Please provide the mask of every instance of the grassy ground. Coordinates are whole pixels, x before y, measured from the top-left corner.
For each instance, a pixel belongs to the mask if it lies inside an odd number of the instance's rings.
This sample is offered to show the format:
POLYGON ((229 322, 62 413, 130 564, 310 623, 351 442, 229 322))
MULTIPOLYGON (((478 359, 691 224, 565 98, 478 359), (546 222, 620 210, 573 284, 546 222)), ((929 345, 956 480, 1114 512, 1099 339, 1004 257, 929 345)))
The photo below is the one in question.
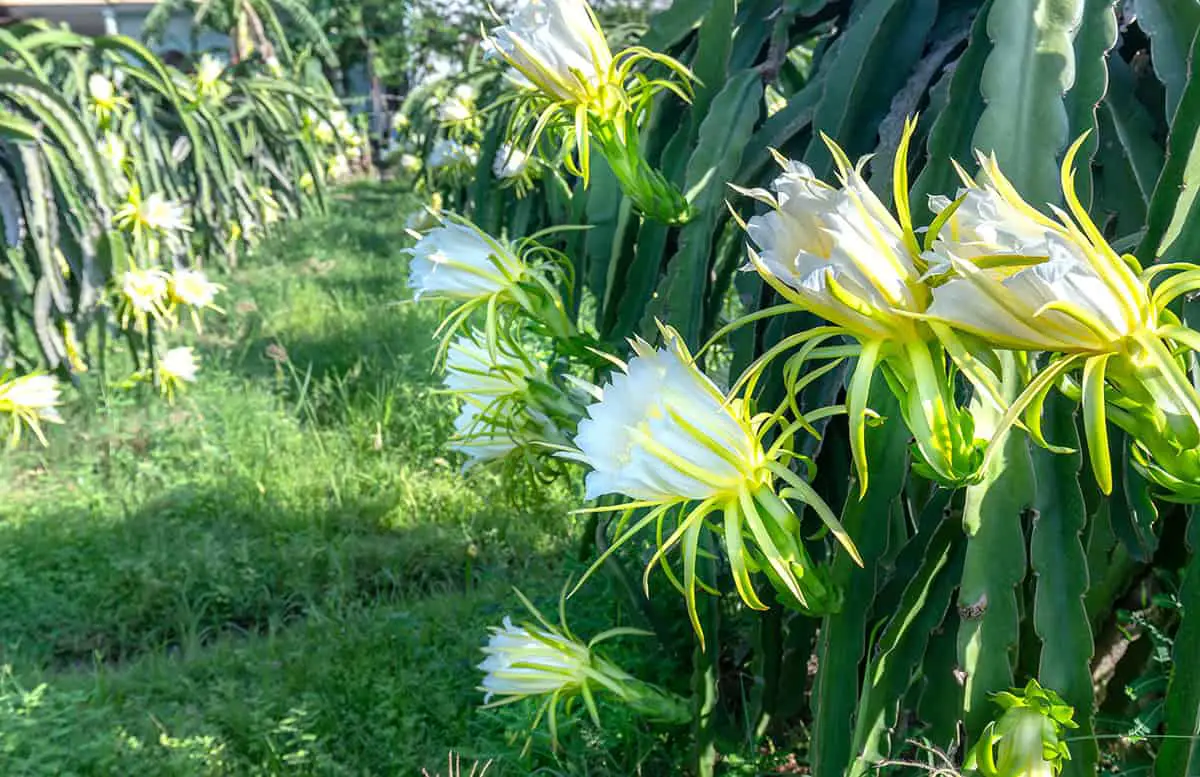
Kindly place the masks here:
MULTIPOLYGON (((518 585, 550 608, 568 571, 574 534, 567 488, 523 488, 479 472, 464 477, 444 449, 452 412, 447 399, 433 392, 431 337, 438 311, 405 303, 404 194, 365 185, 346 194, 330 216, 285 227, 225 282, 226 317, 209 317, 197 342, 203 357, 202 379, 172 407, 132 391, 73 403, 46 451, 27 448, 0 459, 0 758, 3 775, 418 774, 422 765, 437 771, 451 748, 500 760, 490 773, 603 774, 662 774, 672 750, 610 709, 605 731, 583 731, 564 754, 552 755, 540 740, 533 761, 519 759, 525 710, 478 714, 478 650, 488 626, 515 609, 510 586, 518 585)), ((601 580, 579 607, 581 632, 622 618, 601 580)))

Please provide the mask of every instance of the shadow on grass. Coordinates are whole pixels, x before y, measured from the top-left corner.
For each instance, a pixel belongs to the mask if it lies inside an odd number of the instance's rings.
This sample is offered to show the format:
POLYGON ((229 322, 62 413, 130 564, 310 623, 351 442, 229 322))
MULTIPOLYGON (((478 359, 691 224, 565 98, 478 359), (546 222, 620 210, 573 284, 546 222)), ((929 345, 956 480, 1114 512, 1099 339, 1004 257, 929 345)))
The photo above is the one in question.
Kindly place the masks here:
POLYGON ((469 589, 483 580, 513 580, 549 562, 535 559, 535 531, 549 531, 562 511, 478 503, 457 521, 413 521, 407 514, 413 507, 395 492, 340 506, 323 504, 310 511, 295 511, 271 502, 251 481, 232 481, 219 488, 180 487, 149 501, 127 516, 99 515, 83 510, 0 526, 0 616, 4 623, 0 663, 71 665, 122 661, 144 653, 190 652, 221 636, 274 634, 303 617, 469 589))

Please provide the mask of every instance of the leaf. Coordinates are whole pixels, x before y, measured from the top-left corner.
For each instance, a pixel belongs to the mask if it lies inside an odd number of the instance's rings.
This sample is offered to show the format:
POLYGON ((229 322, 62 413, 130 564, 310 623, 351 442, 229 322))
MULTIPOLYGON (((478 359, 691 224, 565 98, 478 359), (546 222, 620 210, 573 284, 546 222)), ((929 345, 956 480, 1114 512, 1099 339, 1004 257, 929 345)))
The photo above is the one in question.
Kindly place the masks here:
POLYGON ((735 28, 734 22, 738 4, 737 0, 712 0, 711 9, 705 16, 698 33, 697 53, 692 65, 692 69, 699 82, 693 102, 691 113, 693 126, 698 128, 709 114, 709 106, 717 94, 724 89, 728 74, 730 53, 733 37, 729 32, 735 28))
MULTIPOLYGON (((1200 654, 1200 553, 1194 552, 1185 569, 1179 595, 1182 612, 1182 619, 1174 640, 1170 678, 1164 706, 1166 735, 1162 741, 1155 764, 1155 776, 1160 777, 1172 777, 1196 774, 1200 766, 1200 673, 1194 670, 1196 656, 1200 654)), ((1189 535, 1194 536, 1198 519, 1193 515, 1190 520, 1189 535)))
POLYGON ((931 533, 922 563, 908 581, 897 607, 882 612, 895 612, 873 649, 874 657, 869 664, 855 719, 854 741, 851 750, 854 760, 849 772, 852 777, 862 777, 873 773, 879 761, 889 754, 886 740, 889 731, 897 725, 897 713, 924 656, 932 633, 943 620, 961 575, 963 552, 961 529, 953 521, 941 521, 931 533))
POLYGON ((740 164, 742 152, 759 117, 763 88, 757 70, 746 70, 730 79, 723 90, 713 101, 712 106, 699 131, 698 142, 687 165, 686 190, 698 215, 680 231, 679 248, 671 259, 655 300, 650 306, 647 315, 671 321, 692 348, 698 346, 702 333, 704 292, 707 288, 714 235, 725 216, 726 183, 740 164))
POLYGON ((1165 114, 1169 124, 1173 122, 1186 85, 1192 78, 1190 73, 1195 64, 1189 62, 1194 40, 1200 27, 1200 4, 1193 0, 1138 0, 1136 7, 1138 26, 1146 32, 1151 42, 1151 59, 1155 72, 1163 84, 1166 93, 1165 114))
POLYGON ((1117 41, 1117 22, 1114 10, 1115 0, 1084 0, 1081 23, 1074 40, 1075 80, 1065 99, 1069 125, 1069 136, 1072 140, 1089 131, 1091 133, 1080 150, 1076 181, 1077 193, 1085 208, 1090 207, 1092 200, 1092 176, 1089 164, 1101 140, 1096 116, 1097 108, 1108 88, 1108 53, 1117 41))
POLYGON ((705 19, 715 0, 688 0, 684 2, 674 2, 652 18, 648 30, 638 43, 654 51, 668 51, 690 34, 705 19))
POLYGON ((887 552, 888 533, 876 524, 888 516, 900 496, 906 478, 909 434, 902 420, 899 406, 881 378, 877 378, 871 393, 873 409, 887 420, 866 431, 866 447, 872 473, 870 487, 860 499, 857 486, 852 489, 841 515, 841 522, 856 544, 865 565, 859 569, 846 553, 838 553, 832 563, 831 578, 844 591, 841 611, 824 619, 818 639, 818 667, 813 687, 811 705, 815 714, 810 763, 814 774, 840 775, 852 758, 853 718, 860 692, 859 666, 867 648, 869 623, 879 574, 878 562, 887 552))
MULTIPOLYGON (((1002 442, 1003 447, 990 460, 981 482, 966 489, 962 523, 968 542, 959 596, 958 665, 965 675, 962 715, 969 743, 973 743, 993 715, 992 694, 1012 687, 1020 621, 1016 588, 1025 578, 1027 563, 1022 518, 1033 498, 1034 484, 1026 436, 1012 432, 1002 442)), ((1013 355, 1001 354, 1007 396, 1015 396, 1019 381, 1013 355)), ((984 414, 1000 416, 988 406, 976 410, 977 417, 984 414)))
POLYGON ((927 163, 917 179, 910 199, 925 209, 914 206, 914 217, 932 215, 927 206, 929 195, 952 194, 960 185, 951 161, 969 162, 972 151, 972 140, 978 121, 984 110, 984 102, 978 86, 991 46, 987 33, 987 17, 990 4, 985 2, 972 24, 967 47, 956 63, 950 79, 947 105, 939 112, 930 132, 927 144, 927 163))
MULTIPOLYGON (((1109 60, 1108 67, 1111 83, 1102 105, 1106 119, 1114 130, 1112 134, 1119 143, 1130 168, 1138 193, 1145 204, 1149 204, 1157 178, 1163 168, 1164 150, 1154 139, 1154 122, 1134 94, 1134 77, 1127 64, 1117 56, 1109 60)), ((1109 141, 1108 133, 1101 131, 1103 141, 1109 141)))
POLYGON ((1157 261, 1190 260, 1200 253, 1200 206, 1197 202, 1197 194, 1200 189, 1200 59, 1194 46, 1189 60, 1190 76, 1184 89, 1168 137, 1166 158, 1149 204, 1145 234, 1137 250, 1138 259, 1145 264, 1157 261))
POLYGON ((1057 392, 1047 399, 1043 419, 1044 428, 1050 440, 1076 450, 1070 454, 1058 454, 1036 446, 1031 453, 1037 489, 1033 504, 1036 511, 1030 542, 1031 563, 1037 579, 1032 620, 1041 644, 1038 678, 1044 687, 1053 689, 1075 708, 1078 728, 1072 732, 1071 758, 1061 774, 1072 777, 1096 774, 1100 750, 1092 737, 1094 722, 1094 699, 1090 666, 1094 648, 1090 622, 1083 601, 1089 586, 1088 560, 1081 539, 1087 518, 1079 481, 1082 458, 1072 403, 1057 392))
POLYGON ((1036 207, 1061 201, 1058 154, 1068 143, 1069 124, 1063 95, 1072 85, 1075 57, 1071 39, 1083 13, 1083 0, 1009 0, 993 3, 989 12, 987 30, 993 46, 983 70, 980 86, 986 105, 972 140, 980 152, 996 154, 1001 168, 1026 199, 1036 207))
MULTIPOLYGON (((815 128, 837 141, 851 157, 866 153, 875 147, 878 128, 894 95, 901 89, 922 53, 937 12, 937 0, 867 0, 832 46, 827 61, 821 63, 823 90, 813 121, 815 128)), ((814 136, 803 156, 819 178, 827 178, 833 170, 833 162, 822 140, 814 136)))

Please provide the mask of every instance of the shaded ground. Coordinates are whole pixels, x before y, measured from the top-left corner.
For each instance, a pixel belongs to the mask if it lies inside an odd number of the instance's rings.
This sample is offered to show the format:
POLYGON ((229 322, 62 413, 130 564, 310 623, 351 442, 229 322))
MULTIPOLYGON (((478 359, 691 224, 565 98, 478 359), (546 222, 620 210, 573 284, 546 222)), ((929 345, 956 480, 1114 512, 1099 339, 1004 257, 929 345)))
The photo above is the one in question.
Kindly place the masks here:
MULTIPOLYGON (((366 185, 345 195, 329 217, 290 226, 267 241, 226 283, 225 318, 210 316, 197 343, 203 355, 202 379, 172 407, 132 391, 74 403, 46 451, 27 448, 0 460, 0 701, 0 762, 4 775, 418 774, 421 766, 439 769, 449 748, 502 758, 490 774, 529 774, 533 766, 514 757, 523 744, 524 709, 479 715, 476 664, 487 627, 516 607, 510 586, 518 585, 551 610, 573 555, 574 529, 567 490, 515 488, 486 473, 464 477, 443 450, 453 412, 447 399, 431 392, 432 335, 438 311, 406 303, 403 218, 408 198, 397 191, 366 185)), ((634 774, 659 742, 609 710, 604 732, 590 731, 557 757, 540 741, 534 751, 546 774, 634 774)), ((602 578, 589 588, 576 628, 586 633, 624 619, 602 578)))

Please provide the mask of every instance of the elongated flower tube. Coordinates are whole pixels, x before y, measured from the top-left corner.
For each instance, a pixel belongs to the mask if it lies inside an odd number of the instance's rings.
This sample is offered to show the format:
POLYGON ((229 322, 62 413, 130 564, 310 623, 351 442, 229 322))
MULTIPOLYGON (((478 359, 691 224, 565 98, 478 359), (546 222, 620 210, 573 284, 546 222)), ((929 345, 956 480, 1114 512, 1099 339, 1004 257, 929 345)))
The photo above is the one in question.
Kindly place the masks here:
POLYGON ((1062 167, 1062 187, 1070 214, 1055 208, 1053 220, 1026 204, 992 158, 980 158, 985 181, 979 184, 964 174, 965 191, 952 203, 943 202, 927 247, 934 301, 927 312, 930 320, 971 334, 994 347, 1051 352, 1051 358, 1001 420, 994 441, 1023 415, 1026 427, 1040 444, 1049 445, 1041 436, 1039 415, 1048 390, 1060 384, 1081 399, 1092 470, 1105 494, 1113 488, 1106 425, 1110 419, 1134 437, 1148 475, 1178 495, 1181 482, 1199 482, 1200 396, 1190 382, 1181 350, 1200 347, 1200 333, 1183 327, 1167 307, 1173 300, 1200 287, 1200 266, 1181 263, 1156 266, 1143 271, 1132 255, 1119 256, 1105 240, 1074 193, 1073 163, 1083 137, 1069 149, 1062 167), (1083 370, 1077 391, 1070 388, 1069 374, 1083 370), (1152 280, 1161 273, 1174 274, 1153 289, 1152 280))
POLYGON ((1067 729, 1078 728, 1073 719, 1074 709, 1052 690, 1043 688, 1036 680, 1031 680, 1026 687, 996 694, 993 700, 1006 711, 999 719, 988 724, 979 741, 968 755, 966 766, 984 777, 1053 777, 1061 772, 1065 761, 1070 759, 1069 747, 1063 737, 1067 729))
POLYGON ((592 511, 623 511, 612 547, 591 568, 596 569, 607 556, 651 524, 658 526, 659 546, 646 568, 643 581, 648 595, 649 574, 660 561, 670 580, 683 591, 694 628, 703 646, 704 636, 696 610, 697 563, 701 534, 713 521, 725 545, 738 592, 750 608, 767 609, 755 591, 750 573, 762 570, 779 592, 781 601, 804 611, 819 614, 838 610, 840 597, 809 556, 800 537, 800 522, 788 501, 793 499, 811 507, 856 560, 857 550, 830 509, 807 483, 787 467, 793 455, 785 447, 798 425, 781 430, 780 439, 767 450, 762 439, 781 419, 752 416, 747 401, 728 399, 697 366, 676 332, 663 326, 664 346, 656 349, 642 339, 631 341, 636 355, 614 372, 579 425, 573 449, 559 454, 591 467, 586 479, 586 498, 620 493, 633 501, 592 511), (683 578, 679 583, 664 556, 677 544, 682 548, 683 578), (679 521, 669 537, 662 539, 663 526, 676 515, 679 521), (626 525, 637 508, 650 509, 631 526, 626 525))
POLYGON ((552 738, 556 743, 558 708, 564 702, 568 710, 576 698, 582 699, 594 723, 600 726, 595 694, 608 694, 648 719, 679 725, 690 720, 689 709, 683 700, 629 674, 597 653, 596 646, 614 637, 646 634, 635 629, 617 628, 603 632, 585 644, 569 631, 565 622, 557 627, 548 621, 518 592, 519 596, 537 619, 538 623, 516 624, 507 616, 500 627, 492 627, 490 640, 483 649, 486 658, 478 666, 485 674, 479 689, 485 693, 485 707, 501 706, 531 698, 544 697, 534 727, 546 716, 552 738))
POLYGON ((28 428, 44 446, 48 444, 41 426, 42 422, 61 424, 63 421, 59 413, 60 393, 57 380, 51 375, 31 374, 17 377, 3 376, 0 380, 0 414, 8 414, 11 418, 12 428, 9 441, 13 447, 19 444, 23 428, 28 428))
POLYGON ((564 135, 566 145, 576 148, 579 160, 570 166, 587 182, 590 176, 590 146, 593 140, 610 164, 625 193, 647 217, 667 223, 685 223, 691 216, 691 207, 681 193, 645 161, 638 147, 638 125, 654 95, 666 89, 686 100, 690 99, 692 75, 683 65, 671 58, 636 45, 613 55, 592 9, 585 0, 520 0, 505 24, 494 29, 485 41, 489 56, 500 56, 515 70, 515 80, 524 87, 514 98, 522 105, 517 124, 532 128, 529 146, 535 145, 542 131, 551 126, 564 135), (669 74, 664 78, 650 78, 634 69, 642 64, 663 66, 669 74))
MULTIPOLYGON (((971 413, 955 404, 954 373, 947 364, 947 354, 930 328, 919 320, 931 298, 921 278, 924 266, 912 225, 907 196, 906 155, 915 122, 908 122, 895 161, 895 198, 898 213, 894 216, 864 182, 860 171, 834 142, 825 138, 838 167, 839 187, 817 179, 806 164, 778 158, 784 172, 773 183, 774 193, 759 189, 741 191, 769 205, 772 210, 745 223, 747 235, 756 247, 749 250, 750 264, 789 304, 783 310, 807 309, 834 324, 793 335, 753 365, 742 380, 752 385, 774 357, 800 345, 805 346, 789 360, 788 373, 800 376, 803 361, 832 352, 820 346, 829 339, 843 334, 858 341, 857 362, 847 393, 852 450, 862 493, 868 485, 865 439, 868 394, 875 371, 881 369, 900 402, 907 426, 913 433, 920 465, 928 475, 952 487, 973 481, 982 459, 981 441, 976 441, 971 413)), ((967 376, 986 385, 993 381, 980 370, 967 376)))

